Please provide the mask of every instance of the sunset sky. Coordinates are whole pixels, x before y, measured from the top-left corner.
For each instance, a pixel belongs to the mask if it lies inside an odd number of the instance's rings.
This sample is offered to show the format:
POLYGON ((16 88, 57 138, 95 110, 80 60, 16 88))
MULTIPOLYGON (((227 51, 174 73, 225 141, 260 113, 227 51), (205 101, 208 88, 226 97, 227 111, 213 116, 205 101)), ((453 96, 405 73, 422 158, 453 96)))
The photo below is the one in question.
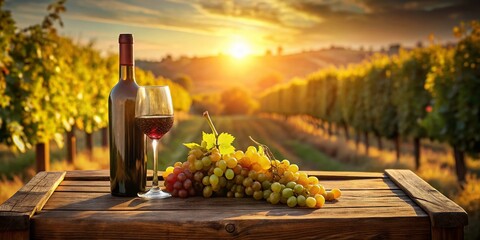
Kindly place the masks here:
MULTIPOLYGON (((400 43, 411 46, 420 40, 427 43, 428 35, 433 33, 440 42, 453 41, 452 27, 463 21, 480 18, 480 5, 479 1, 443 0, 438 1, 428 0, 409 1, 405 0, 260 0, 228 0, 224 1, 194 0, 145 0, 141 1, 69 0, 66 5, 68 11, 62 15, 65 24, 61 32, 80 41, 96 40, 98 48, 107 51, 116 51, 118 34, 126 32, 134 33, 136 42, 136 58, 157 60, 168 54, 194 56, 215 55, 219 53, 242 54, 262 54, 268 49, 274 50, 280 44, 286 52, 293 52, 309 49, 315 49, 332 45, 338 45, 378 49, 391 43, 400 43)), ((7 0, 4 7, 11 10, 18 26, 23 27, 40 22, 46 13, 46 8, 51 0, 7 0)))

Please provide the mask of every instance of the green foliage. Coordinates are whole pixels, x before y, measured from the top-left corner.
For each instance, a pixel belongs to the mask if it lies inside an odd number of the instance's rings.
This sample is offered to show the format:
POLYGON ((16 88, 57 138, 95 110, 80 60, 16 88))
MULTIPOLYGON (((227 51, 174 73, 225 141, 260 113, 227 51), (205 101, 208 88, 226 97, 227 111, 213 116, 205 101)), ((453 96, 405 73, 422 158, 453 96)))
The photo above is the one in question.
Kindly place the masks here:
MULTIPOLYGON (((58 35, 55 27, 57 23, 62 26, 60 14, 65 11, 64 0, 59 0, 48 6, 49 12, 42 23, 31 26, 24 29, 17 29, 8 11, 2 10, 3 0, 0 3, 0 141, 16 148, 22 152, 37 143, 42 143, 54 139, 59 146, 63 146, 63 133, 70 130, 75 125, 81 130, 90 133, 108 125, 108 98, 110 90, 117 83, 118 55, 102 56, 93 43, 85 44, 74 43, 71 39, 58 35)), ((191 103, 190 95, 183 87, 167 79, 154 77, 151 73, 137 70, 137 76, 139 84, 148 85, 170 85, 175 111, 188 111, 191 103)))
POLYGON ((426 130, 420 123, 427 115, 431 98, 431 94, 424 87, 427 76, 432 66, 435 51, 439 50, 433 46, 428 48, 417 48, 411 51, 401 51, 398 57, 394 59, 393 73, 392 74, 397 84, 394 98, 398 116, 399 127, 399 131, 401 135, 421 138, 426 137, 426 130))
POLYGON ((465 25, 455 29, 456 35, 462 38, 454 49, 439 49, 436 53, 435 63, 429 75, 426 83, 426 87, 433 97, 433 106, 432 111, 424 122, 425 126, 433 137, 446 141, 452 145, 463 151, 479 154, 480 150, 480 78, 480 24, 477 22, 472 22, 468 30, 465 25))
POLYGON ((193 86, 193 81, 190 76, 182 74, 174 79, 174 82, 178 84, 184 88, 186 90, 190 92, 192 90, 193 86))
POLYGON ((233 88, 222 92, 221 97, 221 101, 224 106, 224 114, 228 115, 243 114, 250 114, 254 112, 257 108, 258 103, 254 100, 252 98, 247 91, 241 88, 233 88))
POLYGON ((297 80, 286 84, 275 86, 267 90, 260 98, 261 111, 286 115, 307 114, 331 123, 347 124, 359 131, 370 132, 382 137, 393 138, 398 136, 423 138, 427 136, 440 141, 446 141, 460 150, 472 153, 480 153, 480 23, 474 21, 468 25, 463 25, 454 29, 455 35, 461 39, 454 49, 438 46, 414 49, 410 51, 402 50, 398 56, 377 55, 360 64, 341 69, 325 69, 308 76, 303 84, 298 84, 302 80, 297 80))

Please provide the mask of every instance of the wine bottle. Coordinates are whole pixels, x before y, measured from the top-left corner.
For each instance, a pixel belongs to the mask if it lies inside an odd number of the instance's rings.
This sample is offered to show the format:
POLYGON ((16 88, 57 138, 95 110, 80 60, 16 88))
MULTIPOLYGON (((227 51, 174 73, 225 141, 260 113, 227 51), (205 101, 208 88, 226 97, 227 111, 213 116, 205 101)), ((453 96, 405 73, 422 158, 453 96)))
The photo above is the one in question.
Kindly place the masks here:
POLYGON ((135 123, 135 102, 138 86, 135 80, 133 46, 133 34, 120 34, 119 38, 120 66, 119 73, 120 77, 118 82, 112 89, 109 96, 109 129, 110 151, 110 176, 111 194, 115 196, 137 196, 138 192, 145 191, 146 179, 146 162, 144 144, 144 135, 135 123))

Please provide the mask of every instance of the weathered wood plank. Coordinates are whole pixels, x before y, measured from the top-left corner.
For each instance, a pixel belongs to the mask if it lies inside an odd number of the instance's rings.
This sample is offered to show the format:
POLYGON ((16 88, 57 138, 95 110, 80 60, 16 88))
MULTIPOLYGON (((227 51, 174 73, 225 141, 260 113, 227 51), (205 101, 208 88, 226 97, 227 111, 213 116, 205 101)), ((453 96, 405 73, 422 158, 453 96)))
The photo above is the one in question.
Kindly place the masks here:
POLYGON ((228 212, 216 210, 179 211, 175 210, 162 212, 140 211, 81 211, 43 211, 32 219, 33 230, 32 237, 41 239, 82 238, 88 239, 97 238, 110 238, 121 239, 125 238, 146 239, 157 239, 161 238, 182 239, 242 238, 269 239, 345 239, 368 239, 372 238, 391 239, 425 239, 430 238, 429 223, 428 217, 408 217, 398 218, 380 214, 376 211, 368 213, 363 210, 363 217, 351 218, 342 215, 342 211, 337 212, 336 217, 332 217, 332 213, 325 217, 324 210, 290 209, 286 208, 267 211, 238 210, 232 209, 228 212))
MULTIPOLYGON (((334 171, 304 171, 308 174, 312 176, 317 176, 321 180, 340 180, 357 179, 380 178, 388 178, 384 173, 370 172, 356 172, 334 171)), ((109 181, 109 170, 77 170, 75 171, 68 171, 65 177, 65 180, 72 180, 95 181, 109 181)), ((152 171, 148 170, 147 174, 150 180, 152 175, 152 171)), ((159 171, 159 178, 163 180, 162 175, 163 171, 159 171)))
POLYGON ((385 171, 391 179, 421 207, 425 210, 430 217, 431 221, 432 227, 443 228, 452 228, 463 227, 468 224, 468 217, 466 212, 462 208, 442 194, 410 170, 397 170, 389 169, 385 171))
MULTIPOLYGON (((328 191, 332 188, 338 188, 342 190, 378 190, 399 189, 399 187, 389 179, 357 179, 355 180, 323 180, 320 182, 328 191)), ((57 187, 56 191, 61 192, 65 191, 80 192, 84 191, 87 192, 110 192, 110 182, 106 181, 73 181, 65 180, 57 187)), ((147 187, 151 186, 151 182, 147 182, 147 187)), ((164 186, 162 182, 160 182, 160 186, 164 186)))
POLYGON ((29 220, 36 212, 40 211, 54 191, 54 190, 60 183, 63 179, 65 172, 39 172, 36 176, 9 199, 0 206, 0 236, 2 237, 13 236, 11 235, 20 236, 22 231, 28 231, 29 227, 29 220))
MULTIPOLYGON (((286 208, 286 205, 274 205, 268 204, 263 201, 257 201, 250 198, 241 199, 225 198, 214 198, 206 199, 202 197, 195 197, 184 199, 174 198, 157 201, 147 201, 137 198, 125 198, 113 197, 109 193, 83 192, 55 192, 44 207, 47 210, 113 210, 117 211, 124 210, 135 210, 139 209, 146 210, 159 211, 175 209, 188 209, 192 210, 205 209, 212 209, 212 205, 216 208, 222 208, 226 211, 233 209, 263 209, 286 208)), ((326 207, 336 208, 349 207, 406 207, 415 205, 411 199, 400 190, 380 190, 378 191, 350 191, 344 194, 340 200, 333 203, 327 202, 326 207)))

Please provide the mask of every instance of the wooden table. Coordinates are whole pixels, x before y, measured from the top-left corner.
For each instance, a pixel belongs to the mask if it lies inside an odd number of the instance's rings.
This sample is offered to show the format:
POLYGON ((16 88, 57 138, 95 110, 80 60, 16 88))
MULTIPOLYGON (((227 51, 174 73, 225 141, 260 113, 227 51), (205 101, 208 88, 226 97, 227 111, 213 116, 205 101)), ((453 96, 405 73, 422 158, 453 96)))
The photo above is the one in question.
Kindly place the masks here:
POLYGON ((341 238, 363 239, 370 238, 395 239, 462 239, 464 227, 467 223, 467 213, 456 204, 448 199, 409 170, 386 170, 385 173, 345 172, 309 172, 309 174, 317 176, 326 188, 339 187, 342 191, 342 196, 339 201, 326 204, 322 209, 290 208, 285 205, 274 205, 252 199, 210 198, 197 197, 184 199, 175 198, 146 201, 136 198, 114 197, 110 195, 108 171, 40 172, 11 198, 0 206, 0 239, 15 238, 51 239, 56 238, 111 238, 156 239, 169 238, 173 239, 212 238, 300 239, 341 238))

